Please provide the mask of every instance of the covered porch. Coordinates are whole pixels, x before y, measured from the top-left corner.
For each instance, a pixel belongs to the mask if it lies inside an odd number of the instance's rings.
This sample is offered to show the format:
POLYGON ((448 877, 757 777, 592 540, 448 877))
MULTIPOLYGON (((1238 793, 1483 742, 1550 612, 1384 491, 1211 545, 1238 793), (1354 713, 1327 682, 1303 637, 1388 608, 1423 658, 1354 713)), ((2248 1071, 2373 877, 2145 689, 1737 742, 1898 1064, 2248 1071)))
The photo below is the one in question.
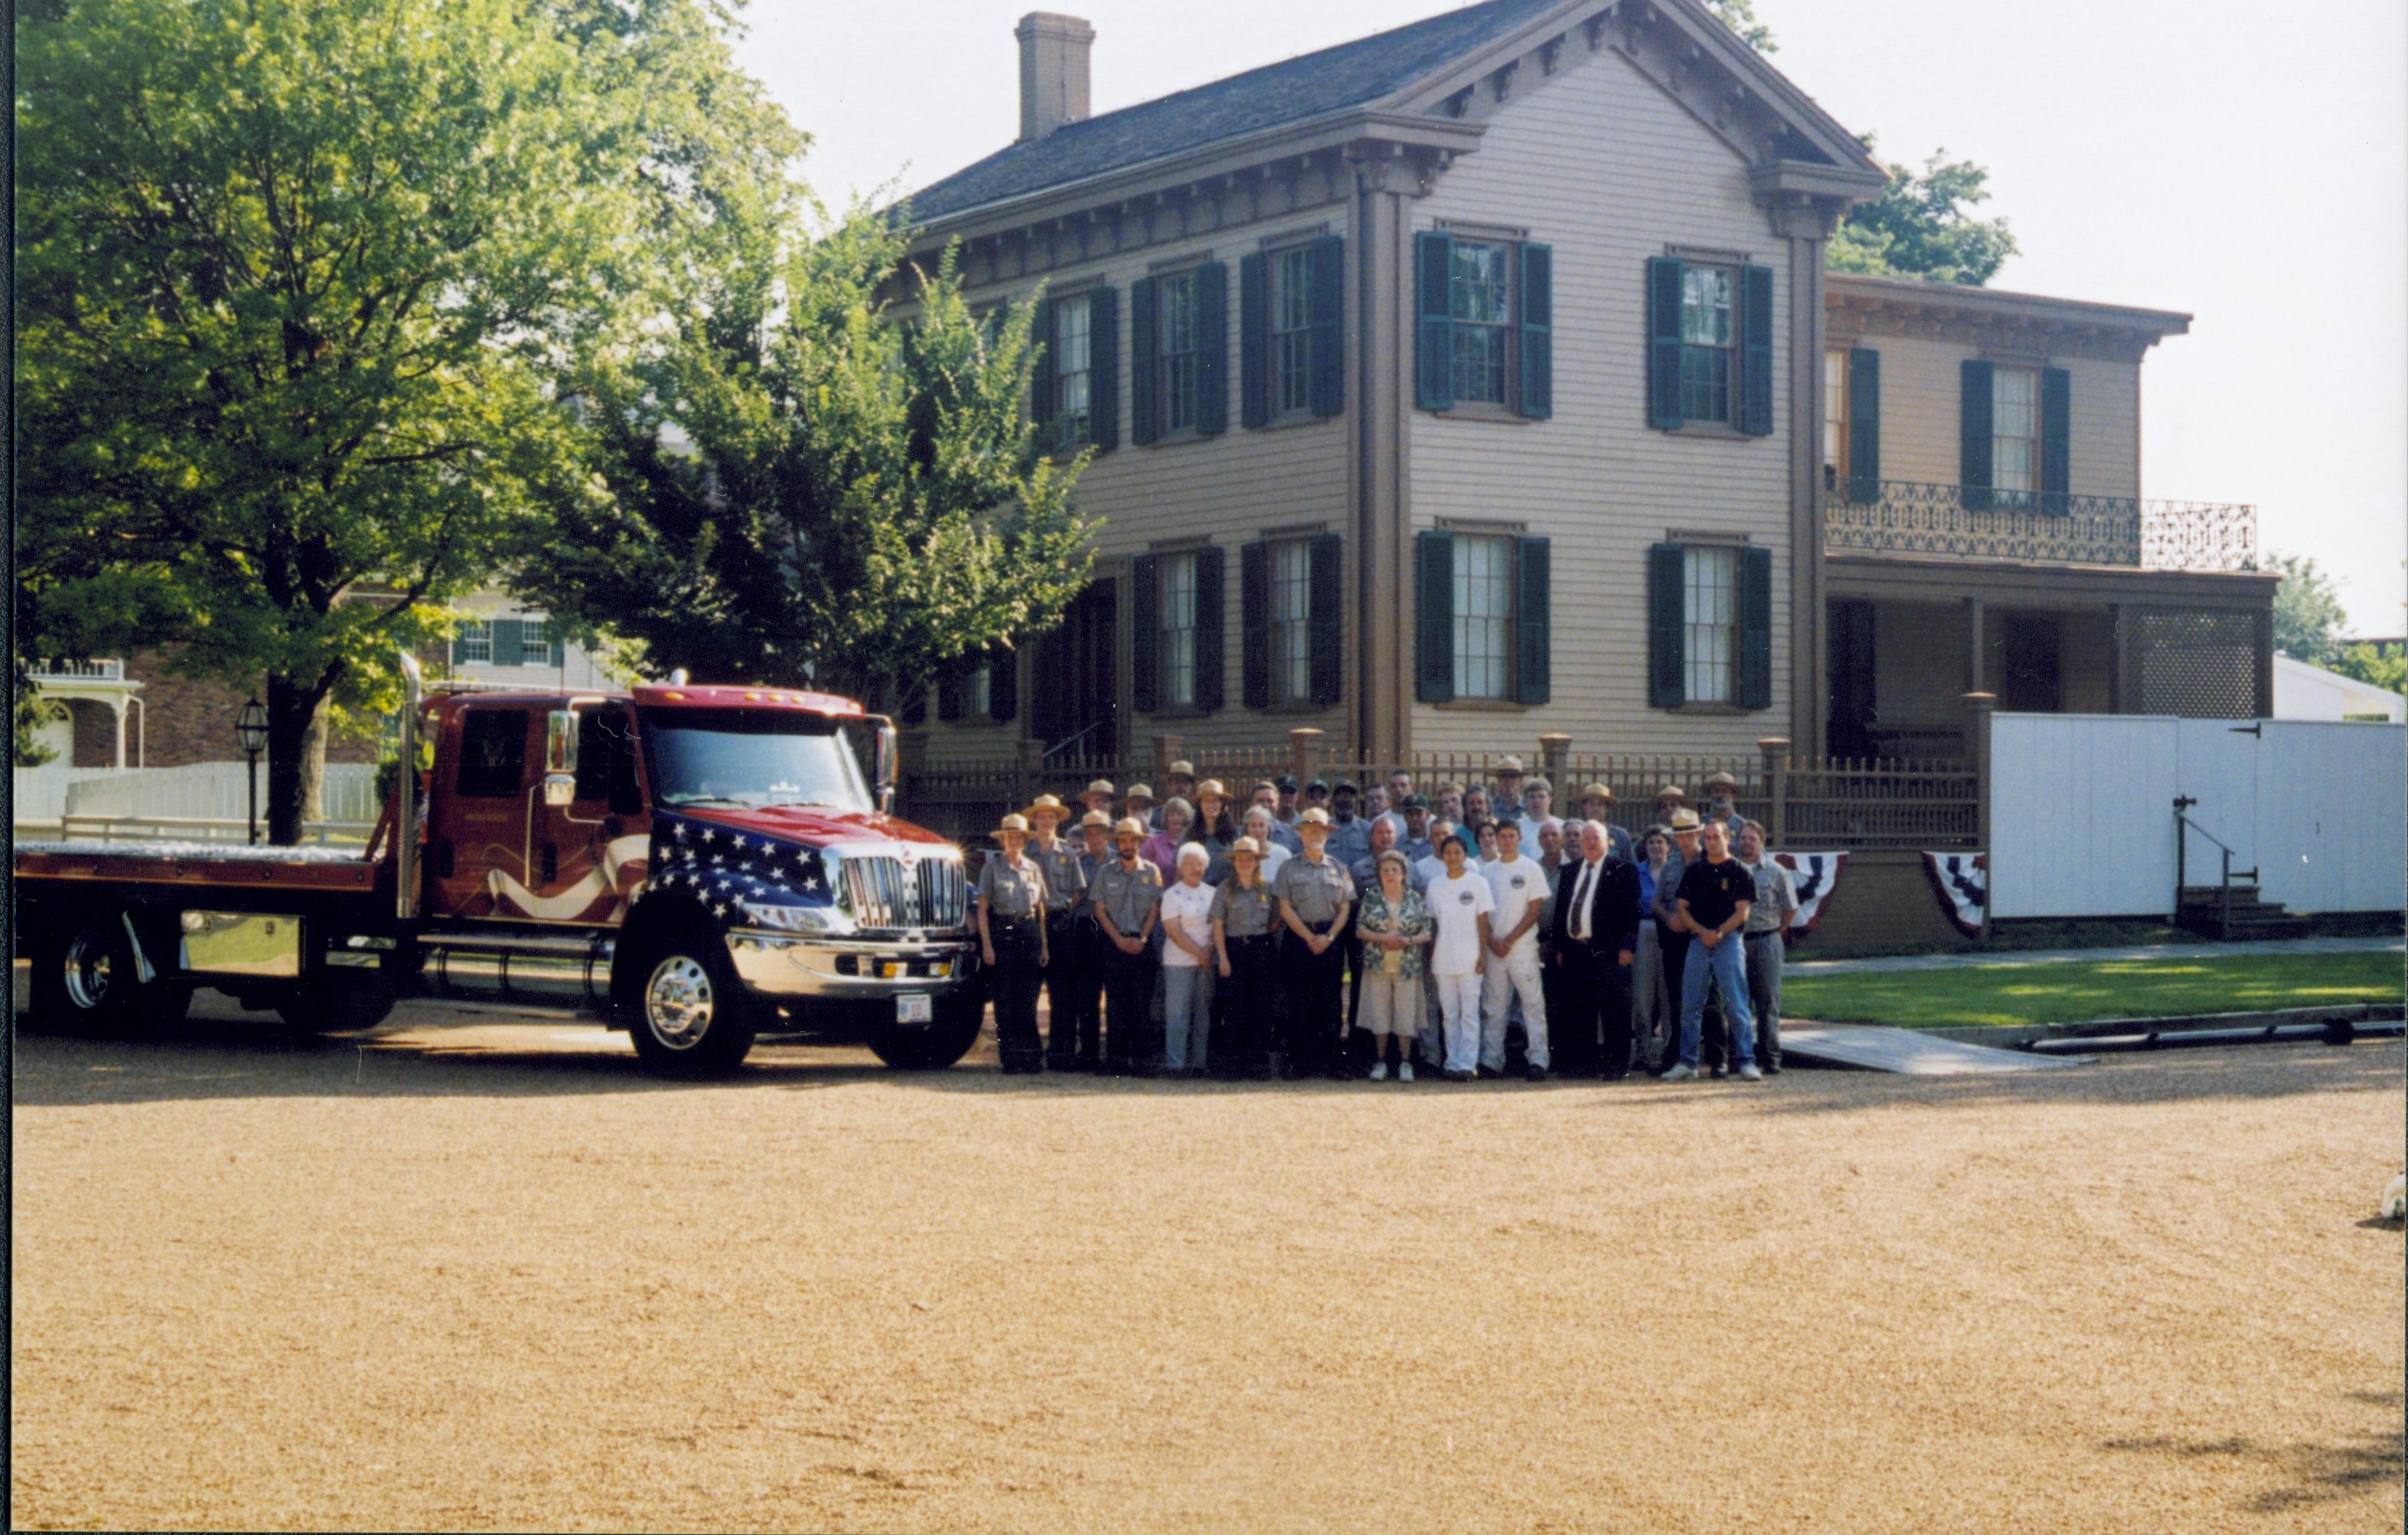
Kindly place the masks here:
POLYGON ((2272 709, 2271 607, 2277 577, 2253 571, 2181 571, 2087 564, 1967 560, 1887 553, 1834 553, 1827 559, 1828 663, 1828 751, 1834 758, 1961 758, 1964 754, 1963 697, 1968 693, 1993 694, 2000 712, 2140 713, 2201 718, 2263 718, 2272 709))

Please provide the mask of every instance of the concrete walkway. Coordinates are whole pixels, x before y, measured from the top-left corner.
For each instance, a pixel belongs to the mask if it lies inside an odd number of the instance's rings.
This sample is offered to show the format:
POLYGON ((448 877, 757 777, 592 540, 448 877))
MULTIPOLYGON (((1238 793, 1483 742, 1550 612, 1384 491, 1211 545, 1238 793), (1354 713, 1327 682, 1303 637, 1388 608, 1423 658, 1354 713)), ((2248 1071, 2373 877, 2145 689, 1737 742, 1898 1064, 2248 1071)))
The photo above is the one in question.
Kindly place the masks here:
POLYGON ((2403 953, 2403 939, 2396 935, 2366 938, 2327 937, 2225 944, 2157 944, 2110 948, 2047 950, 2009 953, 1978 952, 1828 960, 1788 960, 1784 973, 1793 975, 1926 970, 1962 968, 2006 968, 2076 962, 2119 962, 2186 958, 2210 958, 2283 954, 2403 953))

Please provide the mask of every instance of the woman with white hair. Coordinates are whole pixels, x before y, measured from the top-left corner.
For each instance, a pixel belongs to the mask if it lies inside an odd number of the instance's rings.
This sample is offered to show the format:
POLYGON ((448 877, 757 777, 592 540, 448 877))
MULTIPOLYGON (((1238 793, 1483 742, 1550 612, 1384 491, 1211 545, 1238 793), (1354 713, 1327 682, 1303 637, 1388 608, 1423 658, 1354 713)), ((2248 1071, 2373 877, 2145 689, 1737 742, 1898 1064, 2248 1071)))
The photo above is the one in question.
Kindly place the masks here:
POLYGON ((1273 811, 1268 806, 1257 804, 1248 810, 1243 822, 1244 835, 1254 839, 1262 850, 1260 870, 1261 876, 1266 884, 1275 879, 1279 870, 1293 854, 1273 840, 1272 832, 1275 823, 1273 811))
POLYGON ((1202 1075, 1207 1060, 1215 954, 1212 945, 1211 919, 1215 891, 1202 881, 1211 857, 1201 843, 1187 842, 1174 855, 1178 880, 1165 889, 1160 906, 1164 943, 1162 968, 1166 1070, 1172 1075, 1202 1075))

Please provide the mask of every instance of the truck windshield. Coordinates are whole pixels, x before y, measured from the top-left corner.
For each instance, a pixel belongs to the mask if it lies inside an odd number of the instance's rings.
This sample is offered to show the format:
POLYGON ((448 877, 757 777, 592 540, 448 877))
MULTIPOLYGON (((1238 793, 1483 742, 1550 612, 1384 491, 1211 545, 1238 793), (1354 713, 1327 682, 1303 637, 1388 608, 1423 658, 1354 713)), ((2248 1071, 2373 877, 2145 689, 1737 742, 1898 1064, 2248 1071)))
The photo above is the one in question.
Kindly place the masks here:
POLYGON ((703 805, 740 806, 810 805, 866 814, 876 806, 853 749, 834 720, 779 710, 653 709, 644 718, 657 802, 666 807, 703 805))

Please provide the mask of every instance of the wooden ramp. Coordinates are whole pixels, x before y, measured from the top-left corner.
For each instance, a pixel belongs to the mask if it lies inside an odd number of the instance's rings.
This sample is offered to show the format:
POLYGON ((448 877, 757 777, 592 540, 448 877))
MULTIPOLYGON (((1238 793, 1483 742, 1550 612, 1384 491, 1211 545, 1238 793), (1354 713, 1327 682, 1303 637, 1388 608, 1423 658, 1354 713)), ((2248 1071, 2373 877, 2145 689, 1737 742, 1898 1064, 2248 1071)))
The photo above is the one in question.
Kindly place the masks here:
POLYGON ((1965 1043, 1917 1031, 1880 1026, 1794 1023, 1784 1020, 1781 1030, 1782 1055, 1820 1066, 1919 1075, 1939 1075, 2045 1071, 2097 1063, 2093 1056, 2054 1054, 2046 1055, 1965 1043))

